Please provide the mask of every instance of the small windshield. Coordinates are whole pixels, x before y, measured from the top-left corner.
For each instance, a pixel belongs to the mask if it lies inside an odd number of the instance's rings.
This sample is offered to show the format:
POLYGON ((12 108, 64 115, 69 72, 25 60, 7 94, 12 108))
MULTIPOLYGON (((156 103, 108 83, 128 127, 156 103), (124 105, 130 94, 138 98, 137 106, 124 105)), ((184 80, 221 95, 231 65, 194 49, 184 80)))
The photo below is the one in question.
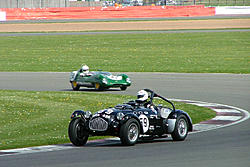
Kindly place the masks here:
POLYGON ((100 74, 110 76, 108 75, 113 75, 109 72, 105 72, 99 71, 94 71, 90 73, 96 74, 100 74))

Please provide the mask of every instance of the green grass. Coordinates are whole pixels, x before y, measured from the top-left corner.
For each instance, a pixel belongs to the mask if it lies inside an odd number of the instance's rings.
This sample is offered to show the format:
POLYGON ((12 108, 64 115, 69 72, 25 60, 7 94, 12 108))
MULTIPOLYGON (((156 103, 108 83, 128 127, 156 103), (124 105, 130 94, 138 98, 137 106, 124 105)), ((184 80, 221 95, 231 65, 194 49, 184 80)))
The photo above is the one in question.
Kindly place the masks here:
POLYGON ((68 72, 78 69, 83 64, 88 64, 92 70, 102 69, 106 71, 137 72, 173 72, 196 73, 250 73, 250 68, 249 64, 250 60, 249 52, 250 48, 250 32, 221 32, 217 33, 184 33, 170 34, 166 33, 160 34, 121 34, 91 35, 37 36, 11 37, 0 37, 0 71, 64 71, 68 72))
MULTIPOLYGON (((135 97, 131 96, 117 95, 94 93, 74 92, 47 92, 25 91, 20 91, 0 90, 0 150, 5 149, 17 148, 24 147, 42 145, 66 143, 70 142, 68 138, 67 131, 71 113, 75 110, 80 109, 88 110, 95 112, 101 109, 116 105, 116 104, 125 102, 135 97)), ((194 123, 209 119, 215 116, 215 113, 209 109, 181 103, 176 103, 178 109, 181 109, 188 112, 192 118, 194 123)))

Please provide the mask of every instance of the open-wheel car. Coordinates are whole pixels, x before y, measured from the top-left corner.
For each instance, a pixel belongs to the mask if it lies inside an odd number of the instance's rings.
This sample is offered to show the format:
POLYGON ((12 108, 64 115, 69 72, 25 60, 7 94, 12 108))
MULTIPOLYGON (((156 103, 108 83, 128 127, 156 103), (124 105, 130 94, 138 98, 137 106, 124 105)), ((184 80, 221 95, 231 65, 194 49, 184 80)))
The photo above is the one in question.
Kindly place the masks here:
POLYGON ((145 89, 138 92, 137 99, 123 104, 119 104, 114 107, 101 110, 92 115, 91 111, 86 111, 78 110, 73 112, 71 116, 71 121, 68 128, 68 133, 70 141, 76 146, 81 146, 85 145, 87 141, 89 136, 115 136, 119 137, 123 145, 132 145, 136 144, 139 139, 152 138, 150 139, 166 137, 170 133, 174 141, 183 141, 187 136, 189 131, 192 131, 192 121, 189 115, 185 112, 181 110, 177 110, 172 102, 160 95, 149 89, 145 89), (154 103, 155 98, 162 99, 156 101, 160 102, 157 106, 154 103), (161 104, 162 101, 165 105, 161 104))

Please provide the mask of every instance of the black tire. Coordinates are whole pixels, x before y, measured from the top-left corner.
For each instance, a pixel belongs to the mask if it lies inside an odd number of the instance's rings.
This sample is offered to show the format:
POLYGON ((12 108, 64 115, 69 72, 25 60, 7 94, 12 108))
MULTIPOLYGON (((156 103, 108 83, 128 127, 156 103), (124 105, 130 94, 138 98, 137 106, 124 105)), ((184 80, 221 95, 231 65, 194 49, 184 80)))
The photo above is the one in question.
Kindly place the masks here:
POLYGON ((69 138, 73 145, 77 146, 81 146, 85 145, 88 139, 89 135, 85 128, 84 122, 79 118, 78 118, 71 120, 71 121, 68 128, 68 132, 69 138))
POLYGON ((171 135, 174 141, 181 141, 185 140, 186 137, 188 133, 188 123, 187 118, 183 115, 179 115, 181 116, 178 116, 176 121, 175 128, 173 132, 172 134, 171 132, 171 135))
POLYGON ((136 144, 139 138, 140 131, 140 127, 138 121, 136 119, 132 118, 130 119, 129 119, 126 123, 121 126, 120 133, 120 139, 123 145, 131 146, 132 145, 136 144))
POLYGON ((71 82, 72 89, 75 91, 77 91, 81 88, 80 87, 74 80, 73 82, 71 82))
POLYGON ((119 88, 123 91, 125 91, 127 88, 127 86, 122 86, 119 88))
POLYGON ((105 89, 98 83, 95 83, 94 85, 95 89, 96 90, 101 91, 105 89))

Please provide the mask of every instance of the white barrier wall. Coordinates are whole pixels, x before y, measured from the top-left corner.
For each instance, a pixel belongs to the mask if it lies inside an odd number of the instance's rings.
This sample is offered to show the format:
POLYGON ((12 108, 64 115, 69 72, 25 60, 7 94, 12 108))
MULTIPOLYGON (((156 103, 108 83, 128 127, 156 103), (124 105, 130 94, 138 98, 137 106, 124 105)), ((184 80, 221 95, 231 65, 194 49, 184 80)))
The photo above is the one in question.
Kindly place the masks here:
POLYGON ((226 6, 222 7, 216 7, 216 13, 215 13, 216 15, 221 14, 250 14, 250 6, 226 6))
POLYGON ((0 0, 0 8, 38 8, 55 7, 68 7, 69 3, 69 0, 0 0))
POLYGON ((0 11, 0 21, 6 21, 6 12, 4 12, 0 11))

